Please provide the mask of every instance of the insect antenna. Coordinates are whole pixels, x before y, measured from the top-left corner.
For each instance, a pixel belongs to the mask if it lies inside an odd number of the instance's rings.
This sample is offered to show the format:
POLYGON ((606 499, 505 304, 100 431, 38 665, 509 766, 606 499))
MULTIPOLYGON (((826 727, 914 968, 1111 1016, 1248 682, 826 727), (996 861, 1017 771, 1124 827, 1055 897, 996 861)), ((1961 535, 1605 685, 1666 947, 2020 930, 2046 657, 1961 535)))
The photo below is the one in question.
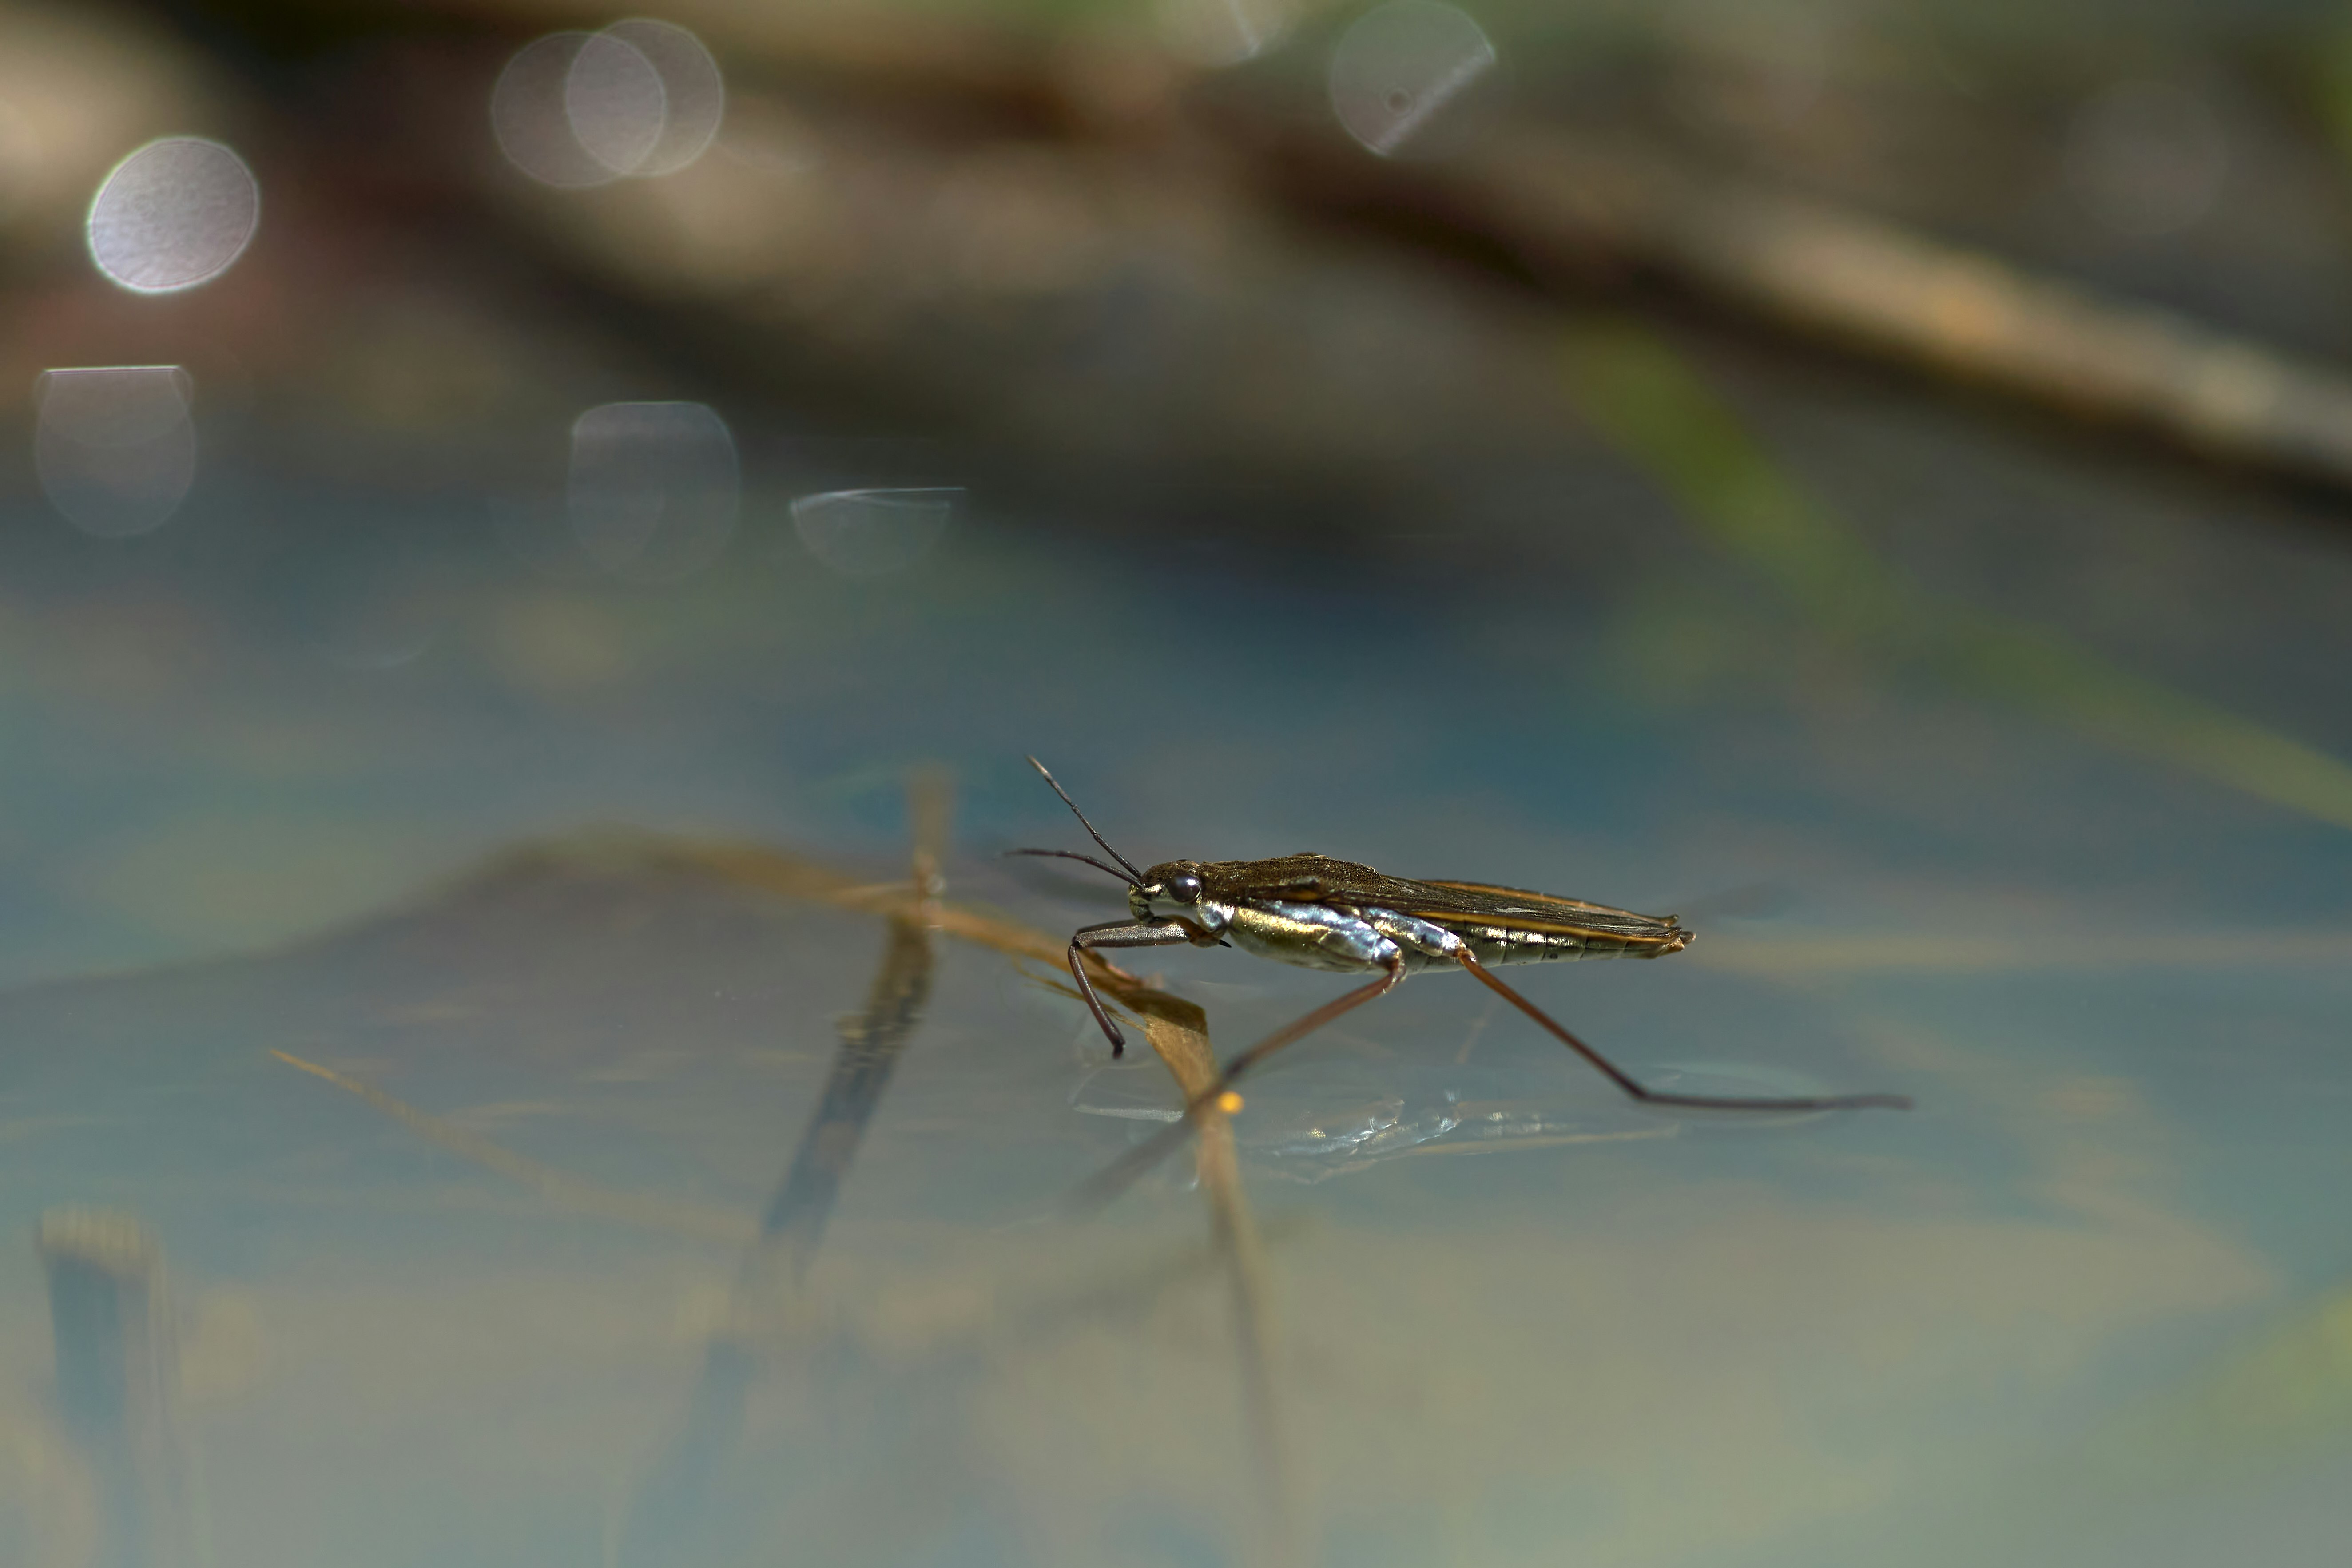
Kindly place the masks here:
POLYGON ((1017 848, 1003 851, 1005 857, 1022 856, 1060 858, 1073 859, 1087 864, 1118 878, 1131 886, 1139 887, 1143 885, 1139 880, 1092 857, 1076 852, 1045 848, 1017 848))
POLYGON ((1092 837, 1128 873, 1127 879, 1139 888, 1144 884, 1143 874, 1122 856, 1094 828, 1070 797, 1042 763, 1033 755, 1026 758, 1049 785, 1076 816, 1092 837))

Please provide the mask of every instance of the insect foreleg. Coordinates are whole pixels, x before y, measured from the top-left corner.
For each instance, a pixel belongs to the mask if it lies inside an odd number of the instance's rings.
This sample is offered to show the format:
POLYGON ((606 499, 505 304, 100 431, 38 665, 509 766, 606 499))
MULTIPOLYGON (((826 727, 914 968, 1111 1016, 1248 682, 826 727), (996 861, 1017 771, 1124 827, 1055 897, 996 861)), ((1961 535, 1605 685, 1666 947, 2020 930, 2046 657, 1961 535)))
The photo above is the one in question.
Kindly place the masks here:
POLYGON ((1405 970, 1402 957, 1391 959, 1384 973, 1377 980, 1342 994, 1243 1051, 1223 1068, 1216 1083, 1188 1103, 1181 1117, 1128 1152, 1087 1182, 1077 1193, 1076 1207, 1089 1210, 1111 1200, 1191 1136, 1202 1111, 1223 1098, 1240 1077, 1271 1055, 1358 1006, 1384 995, 1404 977, 1405 970))
POLYGON ((1191 933, 1181 921, 1129 921, 1107 922, 1079 929, 1072 937, 1067 952, 1068 965, 1085 1003, 1110 1042, 1115 1058, 1124 1054, 1124 1036, 1099 1000, 1085 969, 1082 950, 1095 948, 1120 948, 1182 943, 1192 941, 1191 933))
POLYGON ((1451 955, 1469 973, 1581 1057, 1634 1100, 1650 1104, 1691 1108, 1768 1111, 1803 1111, 1872 1108, 1911 1109, 1913 1101, 1906 1096, 1885 1093, 1825 1097, 1721 1097, 1675 1093, 1649 1089, 1549 1016, 1495 975, 1467 952, 1451 955))

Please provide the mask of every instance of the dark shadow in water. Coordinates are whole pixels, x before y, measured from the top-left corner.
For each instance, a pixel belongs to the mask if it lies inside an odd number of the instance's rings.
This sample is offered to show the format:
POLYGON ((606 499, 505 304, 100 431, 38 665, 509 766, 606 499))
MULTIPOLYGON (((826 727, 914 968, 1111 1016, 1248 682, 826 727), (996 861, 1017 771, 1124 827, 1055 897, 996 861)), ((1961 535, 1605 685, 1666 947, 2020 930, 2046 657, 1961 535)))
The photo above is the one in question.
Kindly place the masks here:
POLYGON ((98 1537, 89 1568, 181 1568, 194 1563, 185 1462, 172 1410, 177 1373, 173 1322, 160 1249, 145 1227, 129 1215, 58 1209, 44 1215, 37 1237, 52 1301, 57 1415, 88 1466, 95 1495, 98 1537))
POLYGON ((840 1042, 818 1107, 762 1216, 761 1227, 739 1274, 730 1321, 711 1339, 677 1434, 648 1469, 624 1521, 614 1558, 617 1568, 672 1563, 689 1554, 710 1483, 736 1446, 758 1362, 750 1339, 780 1291, 779 1265, 795 1291, 804 1279, 837 1202, 842 1184, 931 992, 933 952, 927 911, 944 890, 940 870, 951 818, 951 787, 943 773, 925 769, 909 783, 916 907, 889 916, 882 960, 862 1010, 840 1024, 840 1042))
POLYGON ((932 951, 927 930, 911 920, 896 916, 889 921, 882 963, 862 1012, 842 1022, 840 1045, 817 1112, 803 1135, 786 1174, 762 1215, 761 1247, 783 1248, 795 1282, 805 1276, 838 1197, 841 1183, 927 1002, 931 984, 932 951))

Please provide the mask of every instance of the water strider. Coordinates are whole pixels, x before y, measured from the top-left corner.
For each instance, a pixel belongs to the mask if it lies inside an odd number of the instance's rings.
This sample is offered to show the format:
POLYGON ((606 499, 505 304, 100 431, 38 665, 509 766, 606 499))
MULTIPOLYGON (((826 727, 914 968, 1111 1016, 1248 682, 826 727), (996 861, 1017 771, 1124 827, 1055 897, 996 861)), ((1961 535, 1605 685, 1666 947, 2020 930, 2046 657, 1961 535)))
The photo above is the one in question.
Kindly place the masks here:
POLYGON ((1411 880, 1386 876, 1368 867, 1308 852, 1255 861, 1169 861, 1140 870, 1107 843, 1041 762, 1030 761, 1116 866, 1072 850, 1022 849, 1011 853, 1077 859, 1127 881, 1131 919, 1084 927, 1073 934, 1066 956, 1079 992, 1118 1055, 1125 1037, 1098 998, 1084 967, 1087 950, 1170 945, 1234 946, 1281 963, 1376 977, 1275 1032, 1227 1062, 1217 1084, 1187 1105, 1183 1120, 1104 1173, 1118 1184, 1170 1150, 1204 1107, 1216 1102, 1237 1108, 1231 1085, 1273 1053, 1391 989, 1412 972, 1453 967, 1464 969, 1596 1068, 1631 1099, 1651 1105, 1728 1110, 1808 1111, 1872 1108, 1909 1109, 1909 1097, 1883 1093, 1811 1097, 1712 1096, 1649 1089, 1494 975, 1492 966, 1614 957, 1656 958, 1684 950, 1695 934, 1671 916, 1657 918, 1568 898, 1471 882, 1411 880))

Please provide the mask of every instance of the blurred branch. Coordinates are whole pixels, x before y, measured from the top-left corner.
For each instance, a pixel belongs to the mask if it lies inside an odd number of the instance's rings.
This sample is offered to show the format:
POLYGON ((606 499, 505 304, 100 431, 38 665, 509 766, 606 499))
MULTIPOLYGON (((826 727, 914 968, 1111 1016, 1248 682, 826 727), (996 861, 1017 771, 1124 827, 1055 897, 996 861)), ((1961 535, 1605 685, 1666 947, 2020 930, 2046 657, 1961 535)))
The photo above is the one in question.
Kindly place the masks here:
MULTIPOLYGON (((657 311, 716 310, 730 329, 697 334, 714 358, 775 370, 814 356, 827 376, 955 416, 1013 420, 1033 442, 1119 447, 1136 429, 1171 428, 1247 447, 1210 404, 1154 410, 1181 374, 1113 399, 1031 336, 1014 364, 987 337, 999 317, 1055 296, 1081 304, 1101 290, 1108 258, 1169 250, 1154 224, 1192 226, 1183 239, 1215 247, 1213 207, 1381 224, 1393 237, 1587 293, 1643 277, 1666 279, 1743 318, 2084 419, 2139 430, 2205 455, 2352 489, 2352 374, 1854 210, 1668 154, 1655 140, 1513 119, 1457 155, 1427 163, 1375 158, 1333 125, 1298 50, 1244 71, 1206 73, 1159 46, 1131 20, 1097 18, 1059 27, 865 5, 772 6, 683 0, 664 14, 699 31, 738 70, 722 148, 677 175, 534 195, 449 122, 488 83, 494 57, 528 31, 579 20, 542 0, 435 0, 425 8, 479 36, 375 79, 405 140, 438 152, 452 195, 534 235, 575 272, 657 311)), ((1218 333, 1192 333, 1178 370, 1229 385, 1218 333)), ((257 38, 290 16, 198 4, 220 31, 257 38)), ((1312 453, 1316 426, 1294 415, 1257 437, 1312 453)), ((346 152, 383 164, 380 111, 346 152)))
POLYGON ((1545 277, 1586 287, 1628 272, 1658 274, 1741 316, 2087 420, 2136 427, 2203 454, 2352 489, 2352 373, 2298 358, 2154 307, 2121 300, 1878 217, 1734 176, 1706 174, 1631 139, 1520 124, 1500 131, 1471 153, 1431 170, 1376 163, 1335 136, 1292 137, 1265 144, 1269 168, 1293 200, 1362 204, 1517 256, 1545 277))
MULTIPOLYGON (((1046 354, 1013 366, 985 342, 942 343, 932 329, 943 321, 981 329, 1009 304, 1087 296, 1100 280, 1108 228, 1209 223, 1205 206, 1378 222, 1395 237, 1586 292, 1643 276, 1667 279, 1739 316, 2084 419, 2137 429, 2201 453, 2352 490, 2352 374, 1849 208, 1668 154, 1654 138, 1565 129, 1520 115, 1454 157, 1426 163, 1375 158, 1333 125, 1300 47, 1246 70, 1207 73, 1162 47, 1130 17, 1048 25, 845 4, 795 7, 679 0, 664 16, 697 29, 738 69, 723 147, 678 175, 535 196, 490 159, 480 100, 499 56, 529 32, 581 20, 550 0, 430 0, 421 8, 211 4, 166 7, 257 93, 270 92, 253 62, 293 40, 412 37, 418 8, 442 23, 431 48, 386 44, 386 67, 362 79, 381 100, 353 114, 339 155, 409 183, 436 157, 446 195, 533 233, 574 271, 654 310, 717 310, 736 330, 703 335, 718 353, 774 372, 813 352, 844 386, 866 380, 949 414, 1017 420, 1033 441, 1118 444, 1096 387, 1046 354), (976 153, 1017 151, 1020 167, 960 168, 976 153)), ((1138 428, 1169 425, 1140 388, 1124 387, 1124 414, 1138 428)), ((1217 334, 1193 333, 1183 351, 1215 370, 1217 334)), ((350 110, 332 96, 281 105, 312 118, 350 110)), ((1312 450, 1313 425, 1296 419, 1271 437, 1312 450)), ((1129 251, 1165 251, 1167 236, 1128 232, 1129 251)))
MULTIPOLYGON (((1147 165, 1187 146, 1214 146, 1227 173, 1295 213, 1349 209, 1453 248, 1517 258, 1549 278, 1586 287, 1633 273, 1664 276, 1738 314, 2083 418, 2138 428, 2207 455, 2352 489, 2352 375, 2151 307, 2120 300, 1852 209, 1688 164, 1640 140, 1514 121, 1460 155, 1430 164, 1373 158, 1320 115, 1300 115, 1298 79, 1285 72, 1207 76, 1129 33, 1050 37, 968 17, 927 17, 919 28, 894 13, 829 7, 803 13, 702 0, 676 12, 733 51, 803 79, 812 74, 903 102, 989 108, 1007 125, 1114 145, 1147 165)), ((512 17, 535 7, 479 0, 465 9, 512 17)))

